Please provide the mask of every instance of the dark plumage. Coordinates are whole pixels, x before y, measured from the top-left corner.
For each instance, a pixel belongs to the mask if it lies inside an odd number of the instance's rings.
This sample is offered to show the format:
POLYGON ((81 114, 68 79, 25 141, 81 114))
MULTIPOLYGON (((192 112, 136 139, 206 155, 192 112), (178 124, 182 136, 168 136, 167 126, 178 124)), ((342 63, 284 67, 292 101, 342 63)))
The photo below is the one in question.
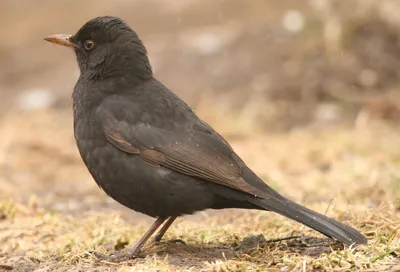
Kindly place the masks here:
POLYGON ((133 249, 123 256, 112 256, 111 260, 117 261, 135 256, 150 236, 165 220, 169 219, 155 239, 159 240, 176 217, 206 209, 240 208, 273 211, 304 224, 347 245, 368 243, 366 238, 354 229, 284 198, 268 186, 240 159, 227 142, 212 128, 198 117, 185 103, 166 87, 153 77, 152 70, 144 46, 136 33, 117 17, 99 17, 88 21, 74 36, 62 35, 49 36, 46 40, 74 48, 81 73, 73 93, 74 121, 75 138, 83 160, 97 184, 110 196, 120 203, 136 211, 158 218, 146 234, 133 249))

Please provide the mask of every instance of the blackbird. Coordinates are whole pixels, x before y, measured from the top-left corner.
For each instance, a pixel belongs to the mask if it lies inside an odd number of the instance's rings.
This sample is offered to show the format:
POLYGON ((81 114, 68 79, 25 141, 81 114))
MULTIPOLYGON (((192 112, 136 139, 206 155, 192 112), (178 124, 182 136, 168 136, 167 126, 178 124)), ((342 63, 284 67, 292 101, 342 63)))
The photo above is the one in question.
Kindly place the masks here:
POLYGON ((280 195, 259 178, 240 158, 225 139, 210 126, 196 115, 189 106, 153 76, 146 49, 137 34, 121 18, 106 16, 92 19, 82 26, 75 35, 51 35, 44 40, 72 48, 75 52, 80 70, 80 75, 73 92, 74 134, 81 157, 97 184, 111 197, 126 207, 156 218, 155 222, 133 248, 127 252, 108 256, 96 254, 111 261, 121 261, 137 256, 143 246, 153 233, 165 222, 154 240, 158 242, 177 217, 207 209, 220 209, 231 208, 256 209, 275 212, 301 223, 347 245, 367 244, 367 240, 362 234, 350 227, 298 204, 280 195))

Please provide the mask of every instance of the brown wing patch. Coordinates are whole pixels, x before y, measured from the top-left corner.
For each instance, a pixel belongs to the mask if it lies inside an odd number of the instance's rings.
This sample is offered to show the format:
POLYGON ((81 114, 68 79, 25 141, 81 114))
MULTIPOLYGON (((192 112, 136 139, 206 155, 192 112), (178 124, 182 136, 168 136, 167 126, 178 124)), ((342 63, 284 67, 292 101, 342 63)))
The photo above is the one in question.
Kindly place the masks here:
POLYGON ((140 154, 140 150, 136 147, 134 146, 126 140, 124 138, 120 133, 106 129, 104 132, 105 134, 107 139, 114 145, 118 148, 128 153, 135 154, 140 154))
POLYGON ((182 173, 188 175, 200 178, 214 182, 219 184, 225 186, 248 193, 255 196, 264 198, 268 198, 268 195, 258 189, 253 187, 246 182, 242 177, 230 178, 226 176, 219 175, 218 171, 211 171, 216 168, 204 169, 203 167, 202 169, 201 164, 194 165, 187 162, 189 161, 183 162, 183 159, 188 159, 186 158, 177 159, 166 155, 165 162, 161 164, 174 170, 182 173))
MULTIPOLYGON (((259 197, 268 198, 268 195, 247 183, 241 176, 243 171, 240 166, 229 153, 221 151, 205 144, 201 145, 188 142, 189 143, 174 142, 177 144, 167 145, 162 144, 153 148, 149 148, 148 144, 142 145, 138 143, 142 142, 146 143, 146 137, 140 137, 140 139, 131 139, 124 137, 125 133, 120 132, 127 128, 121 124, 109 123, 103 127, 107 140, 119 149, 125 152, 136 155, 148 164, 154 167, 164 166, 183 174, 199 178, 238 190, 259 197)), ((227 145, 226 141, 222 137, 218 135, 221 141, 227 145)), ((156 136, 157 130, 151 132, 156 136)))
POLYGON ((160 166, 165 160, 164 154, 158 151, 150 149, 144 149, 143 151, 142 149, 140 156, 143 160, 151 165, 156 167, 160 167, 160 166))
POLYGON ((176 144, 166 150, 163 150, 165 154, 167 154, 170 159, 174 158, 182 164, 195 169, 195 170, 203 172, 204 175, 209 175, 214 178, 219 179, 235 179, 241 176, 241 168, 231 157, 226 155, 207 148, 201 147, 193 147, 183 144, 176 144))
POLYGON ((165 162, 161 163, 163 165, 185 174, 197 177, 239 190, 256 196, 266 198, 268 195, 247 183, 241 176, 241 168, 232 158, 220 153, 217 154, 213 152, 211 154, 205 153, 204 149, 194 150, 187 146, 178 144, 173 146, 173 148, 166 151, 165 158, 165 162))

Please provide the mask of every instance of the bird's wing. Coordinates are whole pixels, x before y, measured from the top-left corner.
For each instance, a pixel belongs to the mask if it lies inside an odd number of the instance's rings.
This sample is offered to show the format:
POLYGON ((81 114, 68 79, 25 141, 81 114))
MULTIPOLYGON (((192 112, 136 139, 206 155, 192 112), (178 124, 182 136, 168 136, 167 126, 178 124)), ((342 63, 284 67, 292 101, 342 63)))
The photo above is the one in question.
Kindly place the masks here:
POLYGON ((160 128, 141 121, 140 118, 129 118, 129 114, 126 109, 124 114, 120 114, 124 109, 113 107, 99 107, 98 113, 102 123, 105 136, 109 142, 122 151, 140 157, 142 160, 155 167, 165 167, 180 173, 198 178, 236 189, 255 196, 263 198, 269 197, 265 193, 247 183, 242 177, 242 168, 233 155, 233 150, 225 140, 210 127, 206 123, 196 119, 195 123, 190 122, 190 127, 186 126, 177 126, 179 134, 173 130, 160 128))

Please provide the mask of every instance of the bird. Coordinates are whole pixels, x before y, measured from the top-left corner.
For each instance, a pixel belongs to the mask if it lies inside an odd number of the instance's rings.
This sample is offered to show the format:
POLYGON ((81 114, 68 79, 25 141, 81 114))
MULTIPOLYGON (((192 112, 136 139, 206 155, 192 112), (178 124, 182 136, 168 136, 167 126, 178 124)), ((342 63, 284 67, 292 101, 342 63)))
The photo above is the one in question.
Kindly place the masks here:
POLYGON ((106 194, 121 204, 133 210, 157 219, 142 237, 131 249, 119 254, 104 255, 97 252, 96 257, 118 262, 137 257, 150 237, 161 227, 160 231, 155 235, 153 241, 160 241, 176 218, 207 209, 224 209, 233 208, 272 211, 303 224, 348 246, 354 246, 367 243, 367 238, 355 229, 326 216, 311 210, 286 198, 274 190, 251 170, 235 152, 229 143, 208 124, 197 116, 190 106, 154 77, 146 49, 138 34, 119 17, 101 16, 88 21, 74 35, 58 34, 45 37, 46 41, 71 48, 75 53, 80 73, 72 94, 74 126, 74 135, 81 158, 98 186, 102 188, 106 194))

